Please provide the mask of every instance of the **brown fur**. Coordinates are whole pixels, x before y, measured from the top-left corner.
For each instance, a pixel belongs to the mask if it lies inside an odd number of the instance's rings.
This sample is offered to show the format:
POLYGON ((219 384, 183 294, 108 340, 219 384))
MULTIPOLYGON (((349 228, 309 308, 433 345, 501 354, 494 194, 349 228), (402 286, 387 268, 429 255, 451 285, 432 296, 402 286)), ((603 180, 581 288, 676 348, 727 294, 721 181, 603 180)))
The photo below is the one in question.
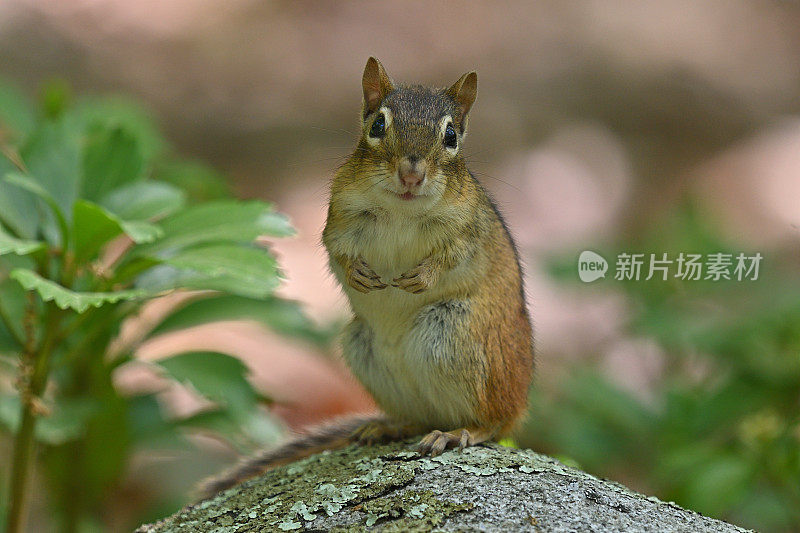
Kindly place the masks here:
MULTIPOLYGON (((363 76, 362 134, 354 152, 334 176, 323 240, 333 272, 339 280, 355 314, 345 331, 342 354, 355 374, 387 415, 387 420, 360 421, 354 438, 364 443, 380 438, 399 438, 428 431, 419 446, 420 452, 435 455, 449 447, 472 445, 507 434, 525 413, 534 364, 531 326, 525 302, 519 258, 510 235, 496 207, 467 168, 461 151, 469 113, 477 93, 477 75, 469 72, 447 89, 395 85, 377 59, 369 58, 363 76), (399 168, 413 166, 413 161, 424 161, 425 177, 420 185, 408 185, 399 178, 399 168), (444 139, 448 124, 458 133, 456 147, 448 146, 444 139), (378 119, 386 122, 383 130, 375 126, 378 119)), ((349 424, 287 445, 248 462, 208 486, 213 491, 324 447, 341 446, 357 425, 349 424)))
MULTIPOLYGON (((479 182, 469 173, 460 150, 455 155, 445 150, 437 127, 443 117, 450 116, 454 127, 464 135, 469 111, 477 93, 477 76, 468 72, 448 89, 394 85, 379 62, 371 58, 365 70, 365 96, 369 87, 381 87, 382 102, 364 103, 363 133, 354 153, 333 178, 328 219, 322 239, 331 258, 331 267, 343 285, 354 309, 356 327, 381 333, 387 343, 402 342, 405 336, 413 335, 414 318, 430 306, 451 300, 468 301, 468 319, 460 332, 445 331, 451 338, 451 352, 460 359, 443 379, 454 380, 453 386, 467 390, 473 404, 452 418, 488 434, 492 438, 510 430, 525 411, 533 367, 532 332, 525 303, 518 256, 504 222, 479 182), (400 160, 409 156, 425 159, 432 191, 423 208, 415 209, 390 196, 403 191, 396 177, 400 160), (370 139, 370 128, 379 112, 386 115, 386 135, 377 142, 370 139), (392 296, 372 296, 402 289, 415 294, 414 299, 394 301, 392 296), (363 268, 352 270, 353 261, 358 261, 363 268), (404 233, 416 235, 411 243, 404 233), (381 196, 380 189, 388 189, 389 194, 381 196), (379 304, 370 301, 382 297, 379 304)), ((385 390, 394 380, 372 371, 374 361, 386 360, 392 371, 403 368, 394 360, 414 354, 370 352, 369 356, 344 355, 356 374, 373 394, 381 407, 398 422, 414 423, 427 430, 457 430, 451 427, 437 427, 437 417, 408 411, 385 390)))

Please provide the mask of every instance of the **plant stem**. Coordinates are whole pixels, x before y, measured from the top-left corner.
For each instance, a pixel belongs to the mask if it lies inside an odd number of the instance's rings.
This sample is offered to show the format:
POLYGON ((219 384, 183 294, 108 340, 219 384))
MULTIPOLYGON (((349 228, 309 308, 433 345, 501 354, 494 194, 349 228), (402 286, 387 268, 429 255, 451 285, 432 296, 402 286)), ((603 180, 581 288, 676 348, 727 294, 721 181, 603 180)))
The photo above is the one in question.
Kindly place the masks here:
POLYGON ((26 494, 29 469, 33 445, 33 437, 35 426, 35 418, 28 408, 23 404, 22 411, 23 415, 21 425, 15 437, 11 483, 10 505, 6 529, 7 533, 20 533, 24 528, 24 520, 26 513, 26 494))
POLYGON ((55 338, 63 312, 53 305, 49 308, 45 325, 45 336, 39 349, 34 352, 31 345, 35 342, 33 335, 29 333, 23 356, 21 382, 21 423, 14 441, 10 494, 10 503, 6 533, 19 533, 23 530, 26 514, 28 478, 33 453, 38 401, 42 394, 47 383, 51 356, 55 347, 55 338), (29 372, 31 362, 33 366, 32 372, 29 372))

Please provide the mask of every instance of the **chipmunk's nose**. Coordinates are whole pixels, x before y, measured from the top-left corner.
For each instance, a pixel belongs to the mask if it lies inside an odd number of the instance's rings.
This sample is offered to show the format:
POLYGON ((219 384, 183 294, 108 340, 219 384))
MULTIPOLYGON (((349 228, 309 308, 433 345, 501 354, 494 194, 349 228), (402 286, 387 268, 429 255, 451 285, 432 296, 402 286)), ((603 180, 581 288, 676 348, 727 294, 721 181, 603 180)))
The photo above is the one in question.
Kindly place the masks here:
POLYGON ((398 166, 398 172, 401 183, 406 187, 410 188, 419 186, 424 181, 427 165, 425 161, 415 156, 408 156, 401 159, 398 166))

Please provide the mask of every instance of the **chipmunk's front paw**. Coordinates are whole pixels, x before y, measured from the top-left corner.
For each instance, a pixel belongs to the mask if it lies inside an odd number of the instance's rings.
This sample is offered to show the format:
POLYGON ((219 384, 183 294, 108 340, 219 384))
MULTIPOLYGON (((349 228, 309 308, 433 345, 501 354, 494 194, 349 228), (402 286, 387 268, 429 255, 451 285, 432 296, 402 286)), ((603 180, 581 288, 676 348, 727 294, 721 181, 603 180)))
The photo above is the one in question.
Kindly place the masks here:
POLYGON ((380 290, 386 288, 386 284, 382 282, 380 278, 360 256, 349 264, 346 270, 346 278, 349 286, 362 293, 367 293, 373 290, 380 290))
POLYGON ((414 268, 404 273, 392 281, 392 286, 399 288, 408 292, 416 294, 421 293, 427 290, 435 283, 438 278, 436 271, 430 268, 425 261, 414 268))

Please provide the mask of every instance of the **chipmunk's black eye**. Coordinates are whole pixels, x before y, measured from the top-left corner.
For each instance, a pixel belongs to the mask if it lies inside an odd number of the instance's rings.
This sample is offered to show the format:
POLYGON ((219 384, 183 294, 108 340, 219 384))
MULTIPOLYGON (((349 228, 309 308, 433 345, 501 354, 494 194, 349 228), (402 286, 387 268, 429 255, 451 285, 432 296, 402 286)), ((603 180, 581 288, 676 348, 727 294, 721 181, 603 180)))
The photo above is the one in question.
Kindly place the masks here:
POLYGON ((383 137, 385 133, 385 118, 383 113, 380 113, 372 125, 369 134, 370 137, 377 138, 383 137))
POLYGON ((445 130, 444 137, 443 141, 445 146, 449 148, 457 148, 457 136, 452 124, 448 123, 445 130))

